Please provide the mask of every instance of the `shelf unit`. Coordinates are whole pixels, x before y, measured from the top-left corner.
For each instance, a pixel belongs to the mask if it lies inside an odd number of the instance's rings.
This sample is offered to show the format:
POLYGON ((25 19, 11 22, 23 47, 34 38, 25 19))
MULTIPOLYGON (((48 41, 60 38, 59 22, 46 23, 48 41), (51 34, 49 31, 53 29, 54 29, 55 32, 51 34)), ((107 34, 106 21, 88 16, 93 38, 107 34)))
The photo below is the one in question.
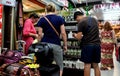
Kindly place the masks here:
POLYGON ((84 76, 84 71, 80 69, 80 70, 68 68, 64 68, 63 72, 64 70, 63 75, 64 76, 84 76))
MULTIPOLYGON (((77 32, 77 22, 75 21, 66 21, 65 26, 66 32, 68 37, 67 42, 68 40, 68 50, 64 55, 64 59, 63 63, 64 65, 64 69, 63 76, 84 76, 83 73, 84 73, 83 70, 84 66, 83 68, 84 64, 80 61, 79 62, 80 55, 81 57, 80 43, 79 41, 72 37, 72 32, 77 32)), ((63 44, 62 40, 61 43, 63 44)))

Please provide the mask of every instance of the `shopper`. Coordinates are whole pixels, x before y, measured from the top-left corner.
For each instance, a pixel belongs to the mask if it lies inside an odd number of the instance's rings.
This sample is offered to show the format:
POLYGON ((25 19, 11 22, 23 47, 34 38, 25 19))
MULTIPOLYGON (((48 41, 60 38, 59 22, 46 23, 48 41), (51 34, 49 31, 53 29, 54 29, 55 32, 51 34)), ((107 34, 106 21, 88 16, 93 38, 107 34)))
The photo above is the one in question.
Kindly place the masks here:
POLYGON ((113 68, 114 68, 113 59, 114 43, 115 45, 116 42, 115 33, 111 26, 112 25, 108 22, 106 22, 103 27, 103 31, 101 33, 101 69, 104 70, 109 70, 113 68))
POLYGON ((59 64, 60 70, 60 76, 62 76, 63 68, 63 51, 61 47, 60 35, 61 35, 64 43, 64 46, 63 47, 65 52, 67 49, 67 38, 65 29, 64 24, 64 19, 61 17, 56 15, 55 10, 56 12, 55 7, 56 6, 52 3, 51 3, 47 5, 46 8, 47 15, 45 17, 51 22, 53 26, 59 34, 59 37, 55 31, 44 17, 41 18, 38 23, 38 27, 39 27, 38 31, 39 37, 38 35, 39 39, 39 42, 41 39, 41 42, 45 42, 50 43, 51 46, 53 46, 53 52, 55 61, 58 66, 59 64), (44 33, 43 37, 42 38, 42 33, 44 33))
POLYGON ((80 46, 82 51, 81 54, 80 60, 83 62, 84 62, 84 76, 90 76, 90 72, 91 66, 92 65, 95 72, 95 76, 101 76, 100 70, 98 64, 100 61, 100 59, 101 55, 100 57, 101 52, 100 49, 101 51, 100 42, 99 33, 98 24, 97 20, 91 17, 85 17, 83 12, 78 11, 74 13, 74 18, 78 23, 78 31, 77 33, 73 33, 73 37, 77 39, 77 40, 81 40, 81 46, 80 46))
POLYGON ((34 39, 38 37, 38 36, 35 29, 34 24, 34 23, 38 21, 39 17, 37 14, 33 13, 31 15, 30 13, 29 19, 26 20, 24 24, 23 31, 23 37, 22 35, 23 38, 22 39, 26 42, 25 47, 25 53, 27 56, 28 52, 28 49, 29 47, 32 43, 34 39))
POLYGON ((98 20, 99 31, 99 35, 101 39, 101 32, 103 29, 103 22, 102 21, 104 20, 98 20))

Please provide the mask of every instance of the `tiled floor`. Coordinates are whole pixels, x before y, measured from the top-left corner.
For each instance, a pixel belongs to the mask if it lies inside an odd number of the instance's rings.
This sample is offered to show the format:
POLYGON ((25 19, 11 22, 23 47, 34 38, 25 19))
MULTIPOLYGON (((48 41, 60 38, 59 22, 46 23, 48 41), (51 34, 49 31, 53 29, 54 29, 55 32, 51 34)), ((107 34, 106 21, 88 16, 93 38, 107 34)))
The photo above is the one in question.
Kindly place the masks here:
MULTIPOLYGON (((116 61, 115 52, 113 53, 114 65, 114 69, 110 70, 102 70, 101 72, 101 76, 120 76, 120 62, 116 61)), ((94 76, 94 72, 92 68, 91 72, 91 76, 94 76)))

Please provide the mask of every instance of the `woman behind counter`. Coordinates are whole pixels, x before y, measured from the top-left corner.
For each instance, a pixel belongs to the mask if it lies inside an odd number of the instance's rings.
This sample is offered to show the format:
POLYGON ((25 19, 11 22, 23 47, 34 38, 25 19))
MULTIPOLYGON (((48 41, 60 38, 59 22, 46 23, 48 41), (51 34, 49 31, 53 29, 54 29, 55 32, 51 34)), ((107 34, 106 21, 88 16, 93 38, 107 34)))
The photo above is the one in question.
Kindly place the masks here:
POLYGON ((24 24, 23 30, 23 34, 22 39, 26 42, 25 47, 25 52, 26 56, 28 53, 28 49, 33 42, 34 39, 38 37, 38 36, 35 29, 34 24, 34 23, 38 21, 39 17, 37 14, 33 13, 28 17, 30 18, 26 20, 24 24))

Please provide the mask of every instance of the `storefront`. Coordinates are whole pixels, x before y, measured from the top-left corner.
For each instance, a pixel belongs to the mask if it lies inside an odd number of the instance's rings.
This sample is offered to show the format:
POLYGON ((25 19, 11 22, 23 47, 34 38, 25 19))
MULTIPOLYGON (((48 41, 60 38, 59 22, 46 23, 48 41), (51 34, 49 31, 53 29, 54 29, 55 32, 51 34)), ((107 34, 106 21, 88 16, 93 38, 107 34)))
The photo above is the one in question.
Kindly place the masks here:
MULTIPOLYGON (((16 46, 15 44, 17 40, 22 40, 22 29, 24 22, 24 18, 27 17, 28 19, 30 13, 34 12, 40 15, 45 15, 45 7, 49 2, 53 2, 56 5, 57 9, 57 14, 64 18, 65 20, 65 28, 67 35, 67 43, 68 49, 66 53, 64 54, 63 59, 64 59, 63 61, 64 67, 63 76, 84 76, 84 63, 80 61, 81 52, 80 43, 77 39, 73 38, 73 32, 78 32, 77 21, 74 20, 74 12, 77 11, 82 11, 87 16, 94 17, 98 20, 102 20, 104 25, 105 20, 106 21, 110 21, 110 22, 116 33, 116 36, 117 34, 120 38, 120 30, 119 32, 120 26, 120 2, 114 3, 106 3, 107 1, 111 1, 109 0, 1 0, 0 3, 0 50, 1 52, 1 48, 7 48, 11 50, 14 50, 16 46), (114 13, 116 14, 112 15, 110 15, 114 13)), ((61 39, 61 44, 63 44, 63 42, 61 39)), ((120 60, 120 54, 119 56, 118 54, 119 58, 118 60, 120 60)), ((113 1, 119 1, 117 0, 110 0, 113 1)), ((102 74, 103 72, 100 75, 107 76, 102 74)), ((116 67, 115 65, 115 67, 114 70, 116 67)), ((120 75, 119 73, 118 76, 120 75)))
MULTIPOLYGON (((103 3, 102 0, 88 0, 90 1, 84 0, 68 0, 68 5, 65 5, 65 9, 62 10, 61 8, 59 11, 59 15, 63 17, 64 18, 66 22, 65 27, 67 32, 68 38, 68 45, 69 47, 67 52, 64 57, 64 73, 63 75, 66 76, 68 75, 71 76, 74 74, 76 74, 75 76, 83 75, 83 67, 77 67, 76 66, 79 55, 79 51, 80 53, 81 51, 77 42, 78 42, 77 40, 73 39, 71 31, 72 32, 76 32, 77 30, 76 26, 77 22, 73 19, 73 15, 75 11, 83 11, 87 16, 91 16, 97 18, 95 19, 107 21, 109 18, 111 22, 111 23, 115 24, 119 24, 119 16, 120 12, 119 11, 115 11, 115 10, 119 10, 120 7, 119 6, 120 3, 119 2, 117 3, 109 3, 108 0, 103 0, 103 3), (114 15, 109 15, 112 13, 117 13, 114 15)), ((59 5, 60 3, 58 1, 63 2, 64 5, 65 1, 64 3, 65 0, 58 0, 55 2, 52 0, 50 1, 52 1, 56 4, 57 1, 58 3, 59 5)), ((43 2, 49 3, 49 0, 44 0, 43 2)), ((83 66, 83 63, 82 63, 78 61, 78 64, 79 62, 81 66, 83 66)), ((111 0, 112 2, 114 1, 118 1, 116 0, 111 0)), ((116 31, 117 33, 118 29, 118 27, 116 31)), ((62 8, 64 7, 63 5, 62 8)), ((114 26, 113 27, 114 29, 114 26)))

